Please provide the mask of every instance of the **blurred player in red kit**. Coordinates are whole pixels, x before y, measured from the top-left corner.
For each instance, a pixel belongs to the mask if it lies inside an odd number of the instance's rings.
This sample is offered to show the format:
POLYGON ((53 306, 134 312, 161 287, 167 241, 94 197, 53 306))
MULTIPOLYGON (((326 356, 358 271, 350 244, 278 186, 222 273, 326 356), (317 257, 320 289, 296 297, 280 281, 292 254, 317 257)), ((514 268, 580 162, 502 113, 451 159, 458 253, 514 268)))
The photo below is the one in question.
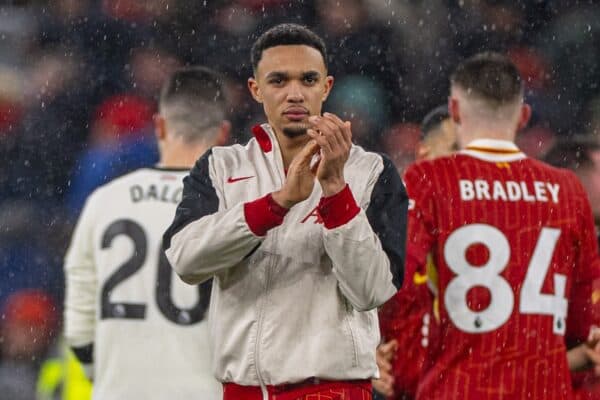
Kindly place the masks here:
MULTIPOLYGON (((430 340, 435 333, 431 328, 436 321, 433 312, 434 303, 429 290, 435 290, 435 268, 429 255, 426 274, 422 274, 418 271, 405 271, 406 278, 400 291, 381 308, 379 313, 381 334, 384 343, 378 347, 377 359, 381 377, 373 382, 375 390, 389 399, 414 399, 430 340)), ((454 124, 450 117, 446 104, 431 110, 425 117, 421 125, 421 139, 415 152, 416 161, 433 159, 437 157, 445 156, 456 150, 456 136, 454 124)))
POLYGON ((450 116, 447 105, 443 105, 435 108, 428 113, 424 118, 421 124, 421 139, 417 146, 415 153, 415 158, 417 161, 428 160, 448 155, 457 150, 456 131, 455 125, 450 116))
POLYGON ((406 170, 405 181, 411 202, 407 248, 407 271, 415 270, 425 273, 426 257, 431 252, 438 271, 438 293, 440 318, 438 339, 429 344, 428 364, 417 390, 417 399, 572 399, 570 369, 583 368, 598 361, 597 353, 585 343, 594 320, 590 300, 593 279, 600 277, 600 265, 591 209, 583 188, 573 173, 555 168, 527 157, 512 143, 517 131, 527 123, 531 112, 523 100, 523 85, 517 70, 507 58, 493 53, 483 53, 462 62, 452 75, 449 111, 456 125, 458 142, 461 151, 453 155, 415 164, 406 170), (572 349, 567 358, 567 345, 572 349))
MULTIPOLYGON (((600 161, 600 145, 591 137, 571 137, 566 140, 559 140, 549 151, 545 156, 544 160, 554 166, 569 169, 576 173, 588 195, 596 223, 596 231, 599 241, 598 230, 600 219, 600 161)), ((576 400, 595 400, 600 399, 600 377, 593 371, 573 372, 572 377, 576 400)), ((591 295, 593 312, 600 314, 600 280, 595 280, 594 285, 594 290, 591 295)))

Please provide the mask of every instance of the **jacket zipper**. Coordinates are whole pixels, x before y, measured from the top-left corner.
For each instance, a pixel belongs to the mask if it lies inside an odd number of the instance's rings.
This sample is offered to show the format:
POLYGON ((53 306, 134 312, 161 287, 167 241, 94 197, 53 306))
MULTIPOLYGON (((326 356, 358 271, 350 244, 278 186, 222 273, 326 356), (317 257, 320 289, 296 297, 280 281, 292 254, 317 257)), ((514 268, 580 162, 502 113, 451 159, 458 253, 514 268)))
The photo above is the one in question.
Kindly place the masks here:
POLYGON ((349 303, 347 299, 344 298, 344 301, 346 310, 346 314, 344 317, 344 321, 347 327, 349 332, 353 350, 353 357, 352 366, 355 367, 358 365, 358 351, 356 343, 355 333, 352 324, 353 314, 352 316, 353 311, 352 307, 349 303))
MULTIPOLYGON (((269 289, 271 276, 270 272, 273 265, 270 262, 266 270, 265 296, 260 309, 257 324, 257 328, 255 346, 254 352, 255 356, 255 367, 263 398, 263 400, 269 400, 269 395, 260 370, 260 356, 259 352, 264 311, 269 295, 269 289)), ((283 186, 285 179, 285 174, 283 166, 283 161, 281 153, 278 143, 274 147, 273 158, 274 166, 280 179, 280 187, 283 186)), ((272 132, 273 137, 271 139, 276 142, 276 136, 274 132, 272 132)), ((273 239, 276 243, 276 233, 273 233, 274 237, 273 239)))
POLYGON ((260 371, 260 363, 259 352, 261 339, 261 335, 263 320, 264 311, 268 298, 269 289, 270 281, 270 276, 271 264, 270 262, 266 269, 265 296, 260 308, 259 313, 257 324, 257 328, 254 353, 255 355, 255 367, 257 375, 263 398, 263 400, 268 400, 268 394, 266 386, 264 383, 262 375, 260 371))

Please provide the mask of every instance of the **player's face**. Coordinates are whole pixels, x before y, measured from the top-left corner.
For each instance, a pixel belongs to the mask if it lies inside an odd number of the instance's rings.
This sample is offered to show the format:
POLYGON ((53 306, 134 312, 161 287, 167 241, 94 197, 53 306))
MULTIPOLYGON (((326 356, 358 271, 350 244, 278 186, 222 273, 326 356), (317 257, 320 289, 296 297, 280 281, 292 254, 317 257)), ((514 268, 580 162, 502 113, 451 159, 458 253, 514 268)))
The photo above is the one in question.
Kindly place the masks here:
POLYGON ((420 143, 417 149, 417 154, 416 156, 417 160, 432 159, 448 155, 457 150, 457 142, 454 122, 449 118, 442 122, 436 132, 432 132, 427 140, 420 143))
POLYGON ((248 86, 254 98, 262 104, 268 120, 275 131, 292 138, 304 135, 309 127, 308 119, 309 115, 320 115, 322 106, 328 95, 333 84, 333 77, 328 76, 322 55, 317 49, 304 45, 281 45, 264 50, 260 61, 255 72, 255 77, 248 80, 248 86))

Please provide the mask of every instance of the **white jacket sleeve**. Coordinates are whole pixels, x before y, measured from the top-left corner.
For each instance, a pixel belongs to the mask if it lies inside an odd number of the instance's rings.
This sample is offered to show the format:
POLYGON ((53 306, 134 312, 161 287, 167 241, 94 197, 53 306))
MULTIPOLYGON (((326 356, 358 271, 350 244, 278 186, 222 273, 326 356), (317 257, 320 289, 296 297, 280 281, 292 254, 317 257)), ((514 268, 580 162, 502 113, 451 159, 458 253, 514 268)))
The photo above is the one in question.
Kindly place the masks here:
POLYGON ((64 335, 68 345, 73 349, 87 371, 91 369, 92 359, 92 351, 95 334, 95 324, 97 288, 97 278, 94 260, 93 229, 94 208, 92 195, 87 201, 77 224, 68 250, 65 259, 64 269, 66 282, 64 335))
POLYGON ((211 150, 199 159, 185 180, 182 200, 178 207, 174 221, 163 237, 163 245, 170 264, 184 282, 191 284, 198 284, 210 278, 215 274, 234 266, 250 255, 261 244, 267 230, 282 223, 284 215, 275 215, 271 212, 267 198, 262 198, 250 203, 238 204, 229 209, 219 211, 219 199, 211 179, 210 166, 211 150), (266 223, 261 224, 261 229, 250 229, 249 213, 255 213, 258 209, 259 218, 266 219, 266 223))
POLYGON ((382 171, 377 178, 367 210, 358 209, 355 200, 348 187, 328 204, 322 202, 320 211, 325 222, 324 235, 325 248, 332 261, 334 273, 339 282, 340 290, 356 310, 365 311, 378 307, 394 295, 402 285, 404 266, 408 203, 407 194, 396 169, 389 159, 384 157, 382 171))

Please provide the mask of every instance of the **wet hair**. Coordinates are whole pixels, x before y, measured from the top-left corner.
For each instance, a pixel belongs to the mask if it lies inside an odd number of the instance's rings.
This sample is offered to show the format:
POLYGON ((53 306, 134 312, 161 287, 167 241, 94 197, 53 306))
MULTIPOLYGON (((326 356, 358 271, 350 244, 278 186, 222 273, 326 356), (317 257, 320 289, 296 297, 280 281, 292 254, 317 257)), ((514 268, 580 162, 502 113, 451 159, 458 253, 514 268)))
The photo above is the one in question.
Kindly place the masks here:
POLYGON ((430 133, 440 127, 443 121, 450 117, 447 105, 442 105, 435 108, 428 113, 424 118, 421 124, 421 140, 427 138, 430 133))
POLYGON ((450 80, 453 85, 457 85, 469 93, 483 99, 489 104, 494 107, 499 107, 517 100, 523 96, 523 83, 518 70, 508 57, 498 53, 490 52, 484 52, 473 56, 460 63, 452 74, 450 80))
POLYGON ((274 26, 259 36, 251 48, 251 60, 252 66, 255 72, 262 57, 263 51, 276 46, 285 45, 304 45, 312 47, 319 51, 322 55, 325 66, 327 69, 327 57, 326 46, 322 38, 308 28, 297 24, 286 23, 274 26))
POLYGON ((159 112, 168 122, 170 132, 181 136, 188 142, 202 140, 216 134, 221 124, 226 119, 226 100, 224 90, 224 79, 217 72, 205 67, 198 66, 181 69, 172 74, 162 87, 159 102, 159 112))

